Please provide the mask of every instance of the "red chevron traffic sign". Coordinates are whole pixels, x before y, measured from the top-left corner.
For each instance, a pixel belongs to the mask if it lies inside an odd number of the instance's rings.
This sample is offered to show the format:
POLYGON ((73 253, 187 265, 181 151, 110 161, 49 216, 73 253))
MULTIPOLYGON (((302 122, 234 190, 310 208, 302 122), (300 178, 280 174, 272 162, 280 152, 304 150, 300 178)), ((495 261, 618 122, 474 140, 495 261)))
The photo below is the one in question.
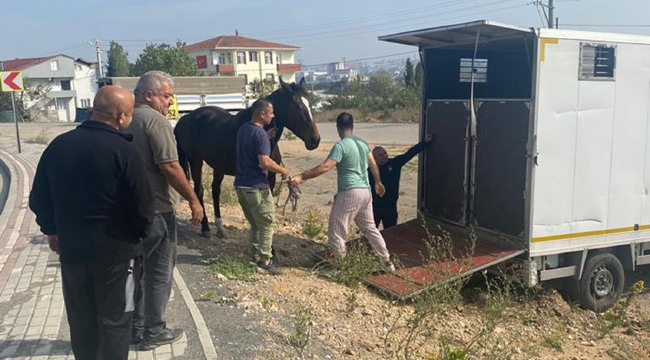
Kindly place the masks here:
POLYGON ((0 72, 0 81, 1 91, 5 92, 24 91, 23 77, 23 73, 19 71, 6 71, 4 72, 0 72))

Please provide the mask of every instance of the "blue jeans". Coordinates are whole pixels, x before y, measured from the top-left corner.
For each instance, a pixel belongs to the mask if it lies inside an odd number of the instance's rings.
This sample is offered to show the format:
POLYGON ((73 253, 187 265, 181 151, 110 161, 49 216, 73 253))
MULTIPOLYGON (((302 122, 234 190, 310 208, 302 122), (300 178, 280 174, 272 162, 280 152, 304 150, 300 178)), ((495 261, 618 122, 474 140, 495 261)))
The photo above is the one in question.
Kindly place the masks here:
POLYGON ((140 290, 136 294, 136 310, 134 314, 132 330, 134 335, 148 337, 157 335, 166 328, 166 311, 173 284, 173 271, 176 261, 177 233, 175 212, 155 214, 152 226, 147 236, 142 242, 144 253, 143 278, 140 284, 140 290))

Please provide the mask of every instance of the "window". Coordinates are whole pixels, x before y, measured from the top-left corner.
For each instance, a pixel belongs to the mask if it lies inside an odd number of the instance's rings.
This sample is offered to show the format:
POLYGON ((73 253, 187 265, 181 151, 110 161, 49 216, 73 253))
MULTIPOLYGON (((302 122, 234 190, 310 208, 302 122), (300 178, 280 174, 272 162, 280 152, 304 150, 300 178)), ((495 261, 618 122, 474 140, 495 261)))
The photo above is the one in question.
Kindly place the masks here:
POLYGON ((196 56, 197 68, 200 69, 206 69, 207 67, 207 55, 196 56))
POLYGON ((232 64, 232 57, 231 53, 219 53, 219 64, 232 64))
POLYGON ((246 64, 246 52, 244 51, 237 51, 237 64, 246 64))
POLYGON ((52 71, 58 71, 59 69, 59 64, 58 60, 54 60, 50 62, 50 67, 52 71))
POLYGON ((266 74, 266 80, 272 81, 276 81, 274 79, 274 74, 266 74))
POLYGON ((258 60, 258 52, 256 51, 250 51, 249 54, 249 58, 250 62, 257 62, 258 60))
POLYGON ((61 86, 62 90, 68 91, 71 90, 71 81, 69 80, 62 80, 61 82, 61 86))
POLYGON ((282 59, 280 54, 278 53, 276 53, 276 64, 282 64, 282 60, 281 62, 282 59))
POLYGON ((615 55, 616 47, 612 46, 595 44, 581 43, 580 64, 579 80, 614 80, 615 60, 615 55))
MULTIPOLYGON (((474 83, 486 83, 488 74, 488 59, 474 59, 474 83)), ((460 71, 459 82, 472 82, 472 58, 460 58, 460 71)))
POLYGON ((90 103, 90 99, 81 99, 81 107, 84 108, 89 108, 91 106, 90 103))
POLYGON ((272 52, 265 52, 265 64, 273 64, 272 52))

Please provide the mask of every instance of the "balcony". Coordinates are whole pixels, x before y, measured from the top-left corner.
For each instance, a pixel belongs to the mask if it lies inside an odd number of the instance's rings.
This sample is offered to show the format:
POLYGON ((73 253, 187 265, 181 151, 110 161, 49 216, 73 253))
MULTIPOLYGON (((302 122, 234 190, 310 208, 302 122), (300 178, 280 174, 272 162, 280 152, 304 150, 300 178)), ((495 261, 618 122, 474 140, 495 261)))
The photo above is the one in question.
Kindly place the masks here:
POLYGON ((220 64, 216 65, 216 72, 219 73, 232 73, 236 70, 235 69, 233 64, 220 64))
POLYGON ((301 64, 297 63, 299 64, 277 64, 277 71, 280 72, 294 72, 301 71, 301 64))

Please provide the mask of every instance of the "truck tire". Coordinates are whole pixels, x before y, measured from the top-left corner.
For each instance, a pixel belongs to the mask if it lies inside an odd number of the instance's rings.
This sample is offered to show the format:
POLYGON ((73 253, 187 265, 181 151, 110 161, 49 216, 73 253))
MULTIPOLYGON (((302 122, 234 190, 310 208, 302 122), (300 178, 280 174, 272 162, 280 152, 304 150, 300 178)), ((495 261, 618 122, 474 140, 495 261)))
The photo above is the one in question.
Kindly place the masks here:
POLYGON ((608 253, 601 253, 592 257, 587 260, 584 268, 582 277, 578 283, 579 300, 581 307, 596 312, 604 312, 620 298, 624 285, 624 271, 621 263, 615 255, 608 253))

